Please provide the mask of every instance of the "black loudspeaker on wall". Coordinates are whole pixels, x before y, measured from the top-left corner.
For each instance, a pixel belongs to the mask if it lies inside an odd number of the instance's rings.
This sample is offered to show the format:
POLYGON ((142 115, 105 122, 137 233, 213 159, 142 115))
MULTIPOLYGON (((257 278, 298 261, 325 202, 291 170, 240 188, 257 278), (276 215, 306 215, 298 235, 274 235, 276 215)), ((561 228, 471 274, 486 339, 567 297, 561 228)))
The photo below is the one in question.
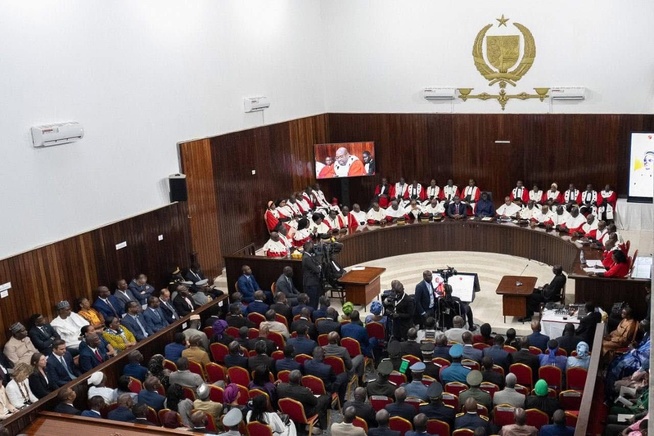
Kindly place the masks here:
POLYGON ((186 176, 182 174, 176 174, 169 176, 170 202, 187 201, 188 197, 187 192, 186 176))

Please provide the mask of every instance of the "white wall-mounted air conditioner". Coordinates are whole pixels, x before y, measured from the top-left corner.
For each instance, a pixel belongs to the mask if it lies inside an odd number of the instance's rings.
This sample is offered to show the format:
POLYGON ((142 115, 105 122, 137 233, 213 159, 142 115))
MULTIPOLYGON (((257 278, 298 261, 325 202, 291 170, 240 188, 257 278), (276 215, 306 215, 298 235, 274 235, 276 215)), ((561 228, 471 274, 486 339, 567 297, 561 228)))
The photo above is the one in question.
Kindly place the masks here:
POLYGON ((552 87, 549 92, 552 100, 585 100, 586 87, 552 87))
POLYGON ((453 100, 456 98, 456 88, 450 87, 432 87, 423 89, 423 98, 429 101, 433 101, 453 100))
POLYGON ((66 122, 64 123, 59 123, 32 127, 31 130, 33 146, 36 147, 46 147, 70 143, 81 139, 84 135, 84 130, 82 125, 77 122, 66 122))
POLYGON ((264 110, 270 106, 270 100, 266 97, 255 97, 251 98, 244 98, 244 109, 246 113, 264 110))

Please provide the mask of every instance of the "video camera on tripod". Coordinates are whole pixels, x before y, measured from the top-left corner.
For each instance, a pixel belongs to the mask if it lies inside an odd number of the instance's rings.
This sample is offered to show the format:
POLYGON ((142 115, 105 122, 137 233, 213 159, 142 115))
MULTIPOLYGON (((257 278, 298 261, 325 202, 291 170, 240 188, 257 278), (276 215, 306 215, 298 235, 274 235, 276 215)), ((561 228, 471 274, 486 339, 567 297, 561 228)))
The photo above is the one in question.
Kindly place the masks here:
POLYGON ((448 279, 453 276, 458 274, 457 270, 455 268, 447 266, 445 269, 439 269, 432 271, 441 277, 443 279, 444 283, 448 283, 448 279))

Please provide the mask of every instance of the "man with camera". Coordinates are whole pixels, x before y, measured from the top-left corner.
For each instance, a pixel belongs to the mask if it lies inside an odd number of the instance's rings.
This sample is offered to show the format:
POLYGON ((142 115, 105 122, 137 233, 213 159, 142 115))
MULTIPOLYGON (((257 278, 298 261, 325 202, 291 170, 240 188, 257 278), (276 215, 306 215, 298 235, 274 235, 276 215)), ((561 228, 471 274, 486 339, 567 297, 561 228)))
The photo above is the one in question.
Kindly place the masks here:
POLYGON ((415 312, 415 305, 413 297, 405 293, 403 284, 397 280, 393 280, 391 283, 391 288, 394 293, 392 320, 393 324, 393 336, 397 339, 402 341, 407 339, 408 331, 413 325, 413 319, 415 312))

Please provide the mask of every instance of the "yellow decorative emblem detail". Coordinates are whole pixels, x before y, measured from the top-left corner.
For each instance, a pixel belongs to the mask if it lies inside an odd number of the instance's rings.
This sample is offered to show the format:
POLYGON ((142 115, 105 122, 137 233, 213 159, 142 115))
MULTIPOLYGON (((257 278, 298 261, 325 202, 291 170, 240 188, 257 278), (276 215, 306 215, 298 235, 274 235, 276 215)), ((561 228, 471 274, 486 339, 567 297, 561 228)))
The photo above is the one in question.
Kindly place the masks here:
MULTIPOLYGON (((480 30, 475 39, 472 50, 473 60, 476 68, 485 79, 489 81, 488 86, 499 84, 500 90, 499 94, 484 93, 475 95, 471 94, 472 88, 459 88, 460 97, 464 102, 468 99, 476 99, 485 100, 496 99, 501 105, 503 111, 508 100, 513 99, 527 100, 528 99, 537 98, 544 101, 550 88, 534 88, 538 94, 528 94, 524 92, 517 94, 507 94, 505 89, 507 84, 515 87, 517 82, 529 71, 533 64, 536 56, 536 48, 533 35, 525 26, 519 23, 513 23, 520 33, 519 35, 485 35, 494 26, 490 23, 480 30), (520 36, 522 36, 524 49, 521 54, 520 36), (483 51, 485 41, 486 45, 486 57, 483 51)), ((498 27, 503 26, 510 20, 503 15, 496 20, 499 22, 498 27)))

